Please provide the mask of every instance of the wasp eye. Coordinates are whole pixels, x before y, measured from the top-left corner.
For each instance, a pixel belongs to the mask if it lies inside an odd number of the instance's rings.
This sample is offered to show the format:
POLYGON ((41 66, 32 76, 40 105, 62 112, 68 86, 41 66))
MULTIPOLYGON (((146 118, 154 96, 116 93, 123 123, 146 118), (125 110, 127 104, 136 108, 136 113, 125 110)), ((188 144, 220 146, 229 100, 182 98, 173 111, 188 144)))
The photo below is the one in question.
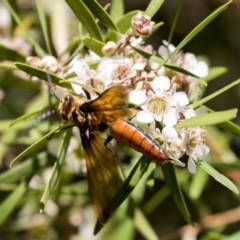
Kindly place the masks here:
POLYGON ((63 108, 68 109, 69 109, 70 105, 71 106, 73 98, 69 95, 67 95, 59 101, 61 102, 63 108))
POLYGON ((64 100, 66 103, 66 104, 70 104, 72 101, 72 97, 69 95, 67 95, 64 100))

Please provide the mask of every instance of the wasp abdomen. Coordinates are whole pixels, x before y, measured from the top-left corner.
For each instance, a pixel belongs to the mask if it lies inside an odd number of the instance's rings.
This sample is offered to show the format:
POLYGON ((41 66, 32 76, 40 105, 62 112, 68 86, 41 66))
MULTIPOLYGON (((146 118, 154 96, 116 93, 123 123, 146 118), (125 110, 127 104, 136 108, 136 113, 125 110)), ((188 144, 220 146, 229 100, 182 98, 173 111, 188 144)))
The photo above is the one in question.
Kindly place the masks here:
POLYGON ((141 129, 135 125, 129 122, 123 121, 125 120, 118 119, 110 125, 110 132, 111 136, 120 142, 124 143, 125 144, 139 152, 153 159, 158 162, 160 161, 163 162, 169 160, 169 158, 159 144, 141 129))

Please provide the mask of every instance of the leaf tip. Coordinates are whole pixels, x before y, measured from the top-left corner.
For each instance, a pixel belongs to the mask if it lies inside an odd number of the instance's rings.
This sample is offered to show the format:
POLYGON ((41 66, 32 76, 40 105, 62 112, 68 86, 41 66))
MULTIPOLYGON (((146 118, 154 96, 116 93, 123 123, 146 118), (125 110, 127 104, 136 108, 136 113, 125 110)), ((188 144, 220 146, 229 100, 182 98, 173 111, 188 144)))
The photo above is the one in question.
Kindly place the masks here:
POLYGON ((40 202, 40 205, 39 212, 42 213, 44 212, 45 204, 42 202, 40 202))
POLYGON ((10 168, 12 168, 15 164, 16 161, 13 160, 10 164, 10 168))

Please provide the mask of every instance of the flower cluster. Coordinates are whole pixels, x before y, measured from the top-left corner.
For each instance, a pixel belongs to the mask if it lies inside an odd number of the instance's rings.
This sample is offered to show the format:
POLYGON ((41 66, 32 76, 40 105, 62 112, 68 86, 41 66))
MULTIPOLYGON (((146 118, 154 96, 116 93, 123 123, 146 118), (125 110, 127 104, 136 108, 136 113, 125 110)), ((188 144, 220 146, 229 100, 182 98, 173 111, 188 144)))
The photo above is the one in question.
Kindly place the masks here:
MULTIPOLYGON (((90 51, 88 55, 78 56, 70 63, 69 67, 77 76, 72 80, 80 84, 72 83, 73 88, 77 94, 85 94, 81 86, 88 86, 92 89, 103 91, 114 84, 121 84, 128 87, 130 91, 129 96, 129 102, 134 105, 139 109, 136 119, 137 121, 148 124, 148 134, 160 144, 175 164, 180 163, 178 159, 185 155, 189 156, 188 165, 189 172, 195 173, 197 161, 204 160, 210 149, 205 145, 205 140, 206 132, 204 128, 197 127, 177 128, 177 124, 184 119, 196 116, 195 110, 189 106, 190 101, 197 99, 199 90, 202 86, 193 77, 174 71, 148 59, 139 54, 135 49, 138 49, 151 55, 156 54, 150 45, 145 46, 142 35, 150 34, 154 23, 146 16, 139 12, 132 20, 132 30, 127 33, 118 44, 113 42, 107 42, 102 50, 104 57, 100 57, 90 51), (90 63, 94 63, 98 66, 92 70, 90 63), (139 37, 134 36, 137 33, 139 37)), ((164 41, 162 46, 159 47, 158 54, 169 62, 178 66, 200 77, 204 77, 208 75, 208 67, 206 63, 202 61, 198 61, 193 54, 180 52, 172 54, 175 50, 174 46, 164 41)), ((98 96, 91 92, 92 98, 98 96)))

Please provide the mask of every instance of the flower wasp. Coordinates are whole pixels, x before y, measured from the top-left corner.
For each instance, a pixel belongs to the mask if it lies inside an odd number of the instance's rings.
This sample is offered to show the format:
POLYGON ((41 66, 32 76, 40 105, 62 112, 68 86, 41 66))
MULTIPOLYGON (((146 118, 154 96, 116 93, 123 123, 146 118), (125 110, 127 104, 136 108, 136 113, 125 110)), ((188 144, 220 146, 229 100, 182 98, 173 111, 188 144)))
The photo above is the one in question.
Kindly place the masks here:
POLYGON ((168 156, 157 142, 135 125, 129 122, 128 119, 133 117, 134 113, 133 109, 128 109, 128 88, 118 85, 107 89, 94 100, 89 100, 90 94, 85 90, 88 99, 66 94, 60 101, 58 110, 63 119, 68 120, 73 122, 75 126, 79 128, 83 148, 86 161, 90 199, 97 217, 101 223, 105 223, 108 219, 110 215, 108 207, 110 202, 119 190, 123 182, 120 168, 115 155, 107 145, 112 138, 125 144, 153 159, 157 162, 165 162, 170 161, 168 156), (98 136, 97 132, 102 132, 106 130, 108 127, 111 135, 105 140, 98 136))

